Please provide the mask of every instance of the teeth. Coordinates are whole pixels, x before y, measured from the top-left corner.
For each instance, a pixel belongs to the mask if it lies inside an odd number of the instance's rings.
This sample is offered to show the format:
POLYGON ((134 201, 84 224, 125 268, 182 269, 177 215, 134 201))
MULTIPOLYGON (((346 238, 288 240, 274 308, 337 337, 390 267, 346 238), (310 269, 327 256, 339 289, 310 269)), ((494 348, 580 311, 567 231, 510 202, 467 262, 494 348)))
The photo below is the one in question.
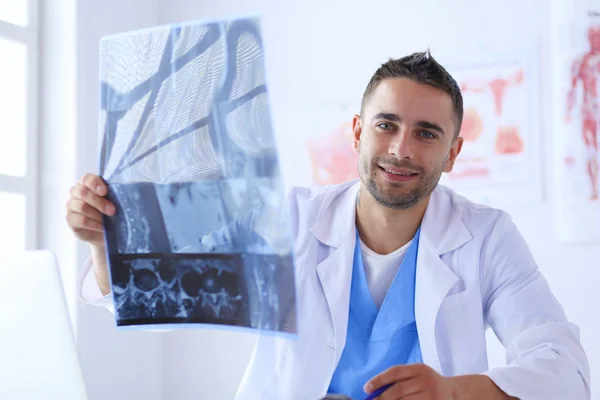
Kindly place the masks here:
POLYGON ((386 170, 386 172, 397 175, 404 176, 410 176, 413 174, 407 173, 409 174, 405 173, 399 173, 388 170, 386 170))

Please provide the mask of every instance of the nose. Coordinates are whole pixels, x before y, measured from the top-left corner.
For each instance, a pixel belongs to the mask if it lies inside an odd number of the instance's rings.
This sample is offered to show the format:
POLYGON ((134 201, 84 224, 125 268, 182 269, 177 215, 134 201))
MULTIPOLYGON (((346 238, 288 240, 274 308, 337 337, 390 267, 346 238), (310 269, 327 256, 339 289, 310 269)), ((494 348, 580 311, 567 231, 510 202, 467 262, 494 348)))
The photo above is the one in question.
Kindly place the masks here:
POLYGON ((410 131, 403 126, 402 128, 397 130, 390 140, 388 151, 389 154, 401 159, 403 158, 412 159, 414 156, 414 139, 410 133, 410 131))

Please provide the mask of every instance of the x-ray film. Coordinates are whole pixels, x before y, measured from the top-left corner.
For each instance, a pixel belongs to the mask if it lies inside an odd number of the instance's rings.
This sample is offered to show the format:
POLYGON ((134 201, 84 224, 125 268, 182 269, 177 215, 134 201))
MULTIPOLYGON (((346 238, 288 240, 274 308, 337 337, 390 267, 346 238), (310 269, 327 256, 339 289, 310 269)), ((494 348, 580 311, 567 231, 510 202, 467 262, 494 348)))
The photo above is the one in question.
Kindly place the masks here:
POLYGON ((186 23, 103 37, 100 44, 101 135, 100 174, 110 187, 108 197, 117 207, 116 216, 104 218, 105 237, 117 326, 121 328, 157 327, 171 329, 198 327, 248 329, 277 334, 296 334, 296 305, 292 240, 269 107, 259 20, 255 18, 221 21, 186 23))

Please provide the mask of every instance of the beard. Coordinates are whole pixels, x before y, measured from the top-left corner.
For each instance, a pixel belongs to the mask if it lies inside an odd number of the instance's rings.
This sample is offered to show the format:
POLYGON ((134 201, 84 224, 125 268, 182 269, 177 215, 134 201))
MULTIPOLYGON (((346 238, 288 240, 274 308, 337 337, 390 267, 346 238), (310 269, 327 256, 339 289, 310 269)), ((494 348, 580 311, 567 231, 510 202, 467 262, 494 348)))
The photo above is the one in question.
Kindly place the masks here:
POLYGON ((405 161, 398 160, 394 158, 386 158, 380 157, 369 159, 361 155, 359 159, 359 174, 362 182, 366 187, 377 202, 386 207, 393 209, 408 209, 416 205, 423 199, 430 195, 437 185, 441 176, 445 162, 441 162, 433 168, 427 171, 423 168, 415 166, 405 161), (416 187, 414 181, 404 183, 398 182, 385 182, 386 188, 382 187, 384 183, 378 184, 376 177, 380 177, 380 182, 383 178, 381 176, 382 171, 378 164, 383 164, 405 169, 412 171, 418 174, 416 178, 416 187), (409 184, 412 188, 406 188, 409 184))

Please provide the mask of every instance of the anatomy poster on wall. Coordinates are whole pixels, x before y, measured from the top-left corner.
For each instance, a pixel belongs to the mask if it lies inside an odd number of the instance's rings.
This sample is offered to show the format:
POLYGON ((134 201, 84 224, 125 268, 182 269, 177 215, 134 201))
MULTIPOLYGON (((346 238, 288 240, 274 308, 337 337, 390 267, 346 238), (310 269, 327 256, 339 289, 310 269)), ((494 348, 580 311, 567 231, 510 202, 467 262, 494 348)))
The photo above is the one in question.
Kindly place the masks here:
POLYGON ((516 51, 490 54, 482 51, 455 62, 451 59, 443 62, 461 88, 464 104, 464 115, 460 133, 465 141, 451 173, 443 175, 441 182, 474 200, 495 205, 514 203, 522 204, 541 201, 542 194, 539 162, 540 158, 538 88, 537 80, 538 68, 536 47, 516 51))
POLYGON ((278 132, 279 139, 278 143, 281 148, 281 163, 287 183, 293 185, 325 185, 345 182, 351 180, 358 179, 358 154, 353 148, 352 117, 360 112, 360 103, 353 104, 349 103, 318 103, 309 105, 290 107, 276 119, 280 121, 278 132), (299 124, 290 124, 289 121, 303 121, 299 124))
POLYGON ((554 102, 555 152, 557 212, 557 229, 560 240, 570 242, 600 242, 600 201, 599 194, 600 186, 598 140, 598 126, 600 114, 600 7, 597 2, 568 0, 562 1, 555 0, 553 4, 553 60, 555 75, 553 80, 555 89, 554 102))

